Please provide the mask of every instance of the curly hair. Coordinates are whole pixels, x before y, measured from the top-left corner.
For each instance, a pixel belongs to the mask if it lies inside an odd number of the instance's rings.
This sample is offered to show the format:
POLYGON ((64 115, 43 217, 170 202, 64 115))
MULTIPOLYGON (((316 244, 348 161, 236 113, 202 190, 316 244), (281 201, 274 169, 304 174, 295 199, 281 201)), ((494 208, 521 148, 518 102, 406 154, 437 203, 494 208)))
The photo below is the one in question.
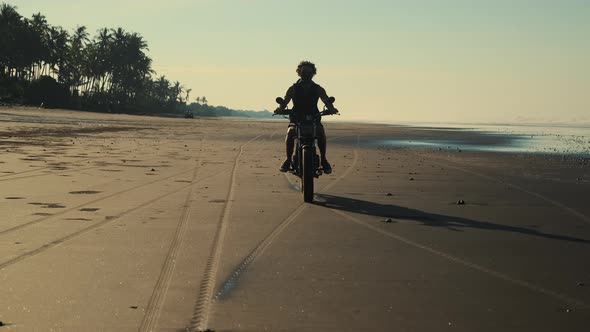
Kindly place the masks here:
POLYGON ((316 70, 315 64, 309 61, 301 61, 297 67, 296 73, 300 74, 302 68, 304 67, 308 67, 312 69, 312 72, 314 76, 317 72, 317 68, 316 70))

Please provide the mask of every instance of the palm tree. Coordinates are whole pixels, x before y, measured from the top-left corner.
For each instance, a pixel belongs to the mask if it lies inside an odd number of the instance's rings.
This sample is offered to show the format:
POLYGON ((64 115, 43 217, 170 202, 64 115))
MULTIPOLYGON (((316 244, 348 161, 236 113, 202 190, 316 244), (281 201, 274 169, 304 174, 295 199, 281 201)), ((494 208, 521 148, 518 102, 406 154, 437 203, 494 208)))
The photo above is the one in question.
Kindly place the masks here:
POLYGON ((191 99, 189 99, 190 94, 192 91, 192 89, 186 89, 185 92, 186 93, 185 102, 187 102, 191 99))
POLYGON ((0 6, 0 48, 3 52, 0 52, 0 68, 4 75, 11 76, 15 67, 15 59, 18 55, 18 52, 16 48, 15 41, 20 36, 18 36, 23 24, 21 15, 17 12, 15 7, 5 3, 1 3, 0 6))
POLYGON ((179 81, 176 81, 172 87, 170 91, 171 95, 171 100, 173 100, 173 104, 177 104, 182 102, 182 94, 184 91, 184 87, 182 86, 181 85, 179 81))
POLYGON ((71 94, 82 84, 82 81, 86 56, 86 46, 88 42, 88 34, 85 26, 78 26, 75 30, 68 42, 66 56, 59 65, 59 80, 69 86, 71 94))
POLYGON ((152 73, 151 66, 151 59, 143 52, 148 49, 147 44, 139 34, 135 33, 127 33, 121 27, 115 30, 111 30, 112 42, 112 47, 110 51, 111 77, 111 82, 108 93, 114 95, 118 102, 126 102, 134 98, 137 93, 142 89, 146 78, 150 77, 152 73))
POLYGON ((161 76, 155 83, 155 96, 161 107, 162 106, 168 102, 169 90, 169 81, 164 77, 166 76, 161 76))
POLYGON ((48 72, 49 76, 59 76, 60 68, 64 66, 66 61, 68 48, 67 50, 69 35, 67 31, 60 27, 49 27, 47 43, 48 51, 48 56, 47 60, 48 68, 48 72))
POLYGON ((49 60, 49 26, 45 17, 40 13, 38 13, 33 15, 31 20, 29 21, 31 25, 33 30, 37 34, 36 43, 32 47, 34 48, 33 52, 35 55, 35 61, 34 66, 31 71, 32 77, 34 79, 38 79, 40 75, 44 72, 47 66, 46 65, 49 60))
POLYGON ((95 91, 103 93, 107 85, 110 87, 113 71, 113 61, 112 56, 114 40, 111 31, 106 28, 102 28, 99 32, 96 42, 96 50, 98 53, 97 58, 96 71, 98 83, 95 91))

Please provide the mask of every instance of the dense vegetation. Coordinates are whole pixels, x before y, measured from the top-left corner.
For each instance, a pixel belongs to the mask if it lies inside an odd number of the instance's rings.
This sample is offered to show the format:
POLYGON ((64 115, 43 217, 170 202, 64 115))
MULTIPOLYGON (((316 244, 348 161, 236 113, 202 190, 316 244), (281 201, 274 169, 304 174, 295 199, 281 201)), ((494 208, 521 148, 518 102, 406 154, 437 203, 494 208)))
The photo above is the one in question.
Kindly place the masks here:
POLYGON ((152 60, 145 53, 148 49, 147 43, 140 34, 125 31, 121 28, 113 29, 102 28, 92 39, 84 26, 80 26, 71 33, 58 26, 51 26, 42 14, 36 14, 30 19, 21 16, 14 6, 3 3, 0 6, 0 102, 43 106, 49 108, 63 108, 105 112, 129 113, 134 114, 181 113, 191 111, 196 115, 212 116, 221 115, 240 115, 240 113, 223 107, 208 107, 206 97, 198 97, 195 102, 188 105, 191 89, 185 89, 179 81, 171 82, 164 76, 157 76, 151 67, 152 60))

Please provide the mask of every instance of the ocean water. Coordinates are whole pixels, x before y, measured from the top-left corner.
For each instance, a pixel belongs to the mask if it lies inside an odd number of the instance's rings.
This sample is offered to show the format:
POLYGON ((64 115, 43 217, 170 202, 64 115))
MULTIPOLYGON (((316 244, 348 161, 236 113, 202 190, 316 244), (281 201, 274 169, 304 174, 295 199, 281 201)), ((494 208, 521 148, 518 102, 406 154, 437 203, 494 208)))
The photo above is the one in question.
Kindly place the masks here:
POLYGON ((454 149, 480 151, 515 152, 520 153, 539 153, 590 157, 590 126, 584 125, 579 126, 549 125, 543 125, 533 124, 529 125, 493 124, 448 124, 415 123, 402 125, 413 129, 413 137, 392 137, 379 143, 392 146, 408 146, 439 149, 454 149))

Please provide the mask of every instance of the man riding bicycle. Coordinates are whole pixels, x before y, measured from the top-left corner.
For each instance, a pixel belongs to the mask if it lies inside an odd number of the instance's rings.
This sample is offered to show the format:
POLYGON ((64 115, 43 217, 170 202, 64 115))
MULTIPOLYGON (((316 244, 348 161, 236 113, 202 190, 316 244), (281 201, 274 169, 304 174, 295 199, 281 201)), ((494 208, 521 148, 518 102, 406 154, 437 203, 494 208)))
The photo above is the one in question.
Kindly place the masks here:
MULTIPOLYGON (((291 169, 291 162, 294 149, 294 141, 296 137, 295 123, 307 115, 315 115, 320 113, 317 105, 319 98, 326 106, 331 115, 338 113, 329 99, 326 90, 312 80, 317 71, 315 65, 308 61, 302 61, 298 66, 296 71, 300 79, 287 90, 284 100, 286 101, 274 112, 283 112, 290 101, 293 100, 293 107, 289 115, 291 121, 289 125, 286 137, 286 158, 279 170, 285 172, 291 169)), ((321 157, 321 165, 325 174, 330 174, 332 170, 331 166, 326 158, 326 137, 324 128, 320 121, 319 116, 316 130, 318 145, 321 157)))

